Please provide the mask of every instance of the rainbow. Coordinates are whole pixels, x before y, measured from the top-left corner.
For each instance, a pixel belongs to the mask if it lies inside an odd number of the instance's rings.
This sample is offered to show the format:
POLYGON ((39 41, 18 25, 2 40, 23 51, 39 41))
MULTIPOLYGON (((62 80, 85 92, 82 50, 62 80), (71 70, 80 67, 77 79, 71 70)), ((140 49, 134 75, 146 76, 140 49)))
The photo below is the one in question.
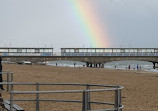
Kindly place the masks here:
POLYGON ((72 10, 74 15, 80 23, 80 27, 85 35, 88 39, 88 42, 90 42, 92 48, 104 48, 109 47, 108 37, 106 31, 105 27, 103 26, 98 17, 97 13, 96 13, 94 8, 92 8, 96 6, 93 6, 91 2, 87 0, 67 0, 71 3, 72 9, 70 10, 72 10))

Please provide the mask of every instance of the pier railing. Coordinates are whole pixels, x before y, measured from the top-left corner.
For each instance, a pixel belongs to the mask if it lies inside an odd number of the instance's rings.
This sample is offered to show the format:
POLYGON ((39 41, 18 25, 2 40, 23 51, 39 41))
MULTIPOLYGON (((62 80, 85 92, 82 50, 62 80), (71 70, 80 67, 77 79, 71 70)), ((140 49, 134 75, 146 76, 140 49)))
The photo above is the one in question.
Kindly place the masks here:
POLYGON ((131 53, 133 52, 129 53, 122 53, 120 52, 114 53, 110 52, 112 53, 97 52, 99 53, 86 52, 72 53, 74 52, 70 53, 66 52, 68 53, 61 53, 61 56, 158 56, 158 53, 131 53))
POLYGON ((10 111, 13 111, 13 105, 15 101, 32 101, 36 102, 36 111, 40 111, 40 102, 48 101, 57 102, 64 102, 81 103, 82 105, 82 111, 122 111, 122 110, 124 106, 121 99, 122 98, 121 93, 121 92, 123 88, 122 86, 106 85, 87 84, 68 84, 46 83, 2 83, 8 85, 12 86, 11 87, 10 92, 10 111), (82 94, 82 99, 80 100, 70 100, 71 98, 69 100, 65 99, 42 99, 39 97, 43 94, 54 94, 52 93, 56 93, 61 94, 59 93, 66 94, 66 93, 73 94, 71 93, 78 94, 78 93, 82 94), (110 94, 112 91, 114 95, 113 98, 113 102, 109 103, 110 102, 93 101, 91 100, 92 96, 91 93, 96 92, 109 92, 110 90, 110 94), (80 86, 84 87, 83 90, 54 90, 46 91, 40 90, 40 87, 43 85, 47 85, 62 86, 66 87, 67 86, 73 86, 75 87, 80 86), (18 85, 34 85, 36 89, 34 90, 36 91, 17 91, 13 89, 14 88, 12 87, 18 85), (14 99, 14 95, 18 95, 20 94, 25 94, 29 95, 33 94, 35 97, 35 99, 25 99, 19 98, 21 99, 14 99), (92 104, 98 104, 107 106, 107 105, 111 107, 109 108, 93 110, 91 107, 92 104), (91 88, 94 87, 95 87, 95 89, 91 88))

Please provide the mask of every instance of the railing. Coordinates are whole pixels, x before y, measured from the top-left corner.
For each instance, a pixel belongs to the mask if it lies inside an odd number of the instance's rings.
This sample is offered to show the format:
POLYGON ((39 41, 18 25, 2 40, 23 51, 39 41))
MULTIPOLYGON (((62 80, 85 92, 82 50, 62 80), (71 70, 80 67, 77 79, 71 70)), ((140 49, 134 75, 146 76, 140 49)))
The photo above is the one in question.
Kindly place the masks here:
POLYGON ((4 72, 0 72, 0 74, 2 74, 3 81, 1 82, 0 83, 2 83, 3 84, 4 82, 4 86, 6 84, 7 86, 7 91, 8 91, 13 88, 10 88, 10 85, 8 83, 13 82, 13 72, 3 71, 4 72), (6 74, 6 80, 4 79, 5 77, 4 77, 6 74), (5 83, 5 82, 6 82, 6 83, 5 83))
POLYGON ((86 84, 65 84, 47 83, 0 83, 3 84, 9 85, 11 86, 10 97, 10 111, 13 111, 13 107, 14 101, 35 101, 36 103, 36 111, 39 111, 40 109, 40 104, 38 104, 42 101, 46 101, 61 102, 69 102, 82 103, 82 111, 122 111, 124 105, 122 105, 121 94, 121 90, 124 88, 121 86, 108 85, 104 85, 86 84), (82 93, 82 100, 71 100, 53 99, 40 99, 40 95, 44 94, 48 94, 49 93, 76 93, 74 94, 82 93), (92 92, 104 92, 107 91, 113 91, 115 96, 114 97, 114 102, 110 103, 109 102, 105 102, 91 101, 91 96, 90 96, 92 92), (41 85, 53 85, 60 86, 58 85, 71 86, 81 86, 86 87, 82 90, 63 90, 45 91, 41 91, 39 90, 41 85), (36 87, 36 91, 14 91, 12 87, 16 85, 35 85, 36 87), (14 95, 16 94, 35 94, 36 98, 37 99, 14 99, 14 95), (108 105, 112 106, 112 108, 102 109, 94 110, 91 108, 91 104, 97 104, 108 105), (97 87, 97 89, 90 89, 94 86, 95 87, 97 87))
POLYGON ((61 53, 61 56, 158 56, 158 53, 120 53, 122 52, 118 53, 120 52, 112 53, 107 53, 101 52, 95 53, 89 52, 81 53, 83 52, 77 53, 72 53, 66 52, 68 53, 61 53))
POLYGON ((29 57, 29 56, 32 57, 36 57, 40 56, 38 57, 45 56, 43 57, 58 56, 158 56, 158 52, 52 52, 54 53, 49 55, 37 53, 30 53, 26 54, 24 53, 20 53, 20 55, 17 54, 19 53, 11 54, 6 54, 8 55, 4 54, 0 54, 2 57, 15 57, 17 56, 22 57, 26 57, 24 56, 29 57))

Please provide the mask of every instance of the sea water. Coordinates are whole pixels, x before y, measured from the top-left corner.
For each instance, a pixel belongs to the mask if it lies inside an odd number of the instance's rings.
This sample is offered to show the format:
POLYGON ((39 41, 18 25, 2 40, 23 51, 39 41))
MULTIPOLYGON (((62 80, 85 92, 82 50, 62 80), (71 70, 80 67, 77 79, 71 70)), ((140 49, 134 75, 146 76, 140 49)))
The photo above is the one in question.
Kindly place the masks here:
POLYGON ((81 67, 86 66, 86 63, 85 62, 73 61, 68 61, 61 60, 57 61, 48 61, 47 60, 46 65, 58 66, 65 67, 81 67))
POLYGON ((143 61, 138 61, 130 60, 126 60, 124 61, 116 61, 105 63, 104 67, 107 68, 112 69, 116 69, 129 70, 128 68, 130 65, 130 70, 139 70, 149 71, 158 72, 158 69, 153 69, 153 64, 151 62, 143 61))
MULTIPOLYGON (((153 69, 153 64, 150 62, 142 61, 126 60, 124 61, 118 61, 108 62, 104 64, 104 68, 111 69, 115 69, 128 70, 129 65, 130 66, 130 70, 142 70, 147 71, 158 72, 158 69, 153 69)), ((56 66, 67 67, 86 67, 86 63, 85 62, 73 61, 67 61, 61 60, 59 61, 49 61, 45 63, 48 65, 56 66)))

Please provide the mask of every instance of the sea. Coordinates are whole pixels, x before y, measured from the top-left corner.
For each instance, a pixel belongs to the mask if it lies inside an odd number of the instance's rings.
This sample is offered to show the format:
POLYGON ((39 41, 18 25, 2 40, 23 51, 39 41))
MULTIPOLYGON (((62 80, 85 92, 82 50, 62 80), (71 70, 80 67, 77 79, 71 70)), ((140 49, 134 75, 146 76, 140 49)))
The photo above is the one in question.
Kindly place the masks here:
MULTIPOLYGON (((158 72, 158 68, 154 69, 153 68, 153 64, 151 62, 143 61, 142 61, 127 60, 123 61, 118 61, 108 62, 104 64, 104 68, 109 69, 116 69, 125 70, 129 70, 128 68, 129 68, 130 65, 130 70, 141 70, 146 71, 158 72)), ((85 62, 73 61, 67 61, 62 60, 58 61, 50 61, 46 62, 46 65, 56 66, 67 67, 85 67, 86 65, 86 63, 85 62)))

